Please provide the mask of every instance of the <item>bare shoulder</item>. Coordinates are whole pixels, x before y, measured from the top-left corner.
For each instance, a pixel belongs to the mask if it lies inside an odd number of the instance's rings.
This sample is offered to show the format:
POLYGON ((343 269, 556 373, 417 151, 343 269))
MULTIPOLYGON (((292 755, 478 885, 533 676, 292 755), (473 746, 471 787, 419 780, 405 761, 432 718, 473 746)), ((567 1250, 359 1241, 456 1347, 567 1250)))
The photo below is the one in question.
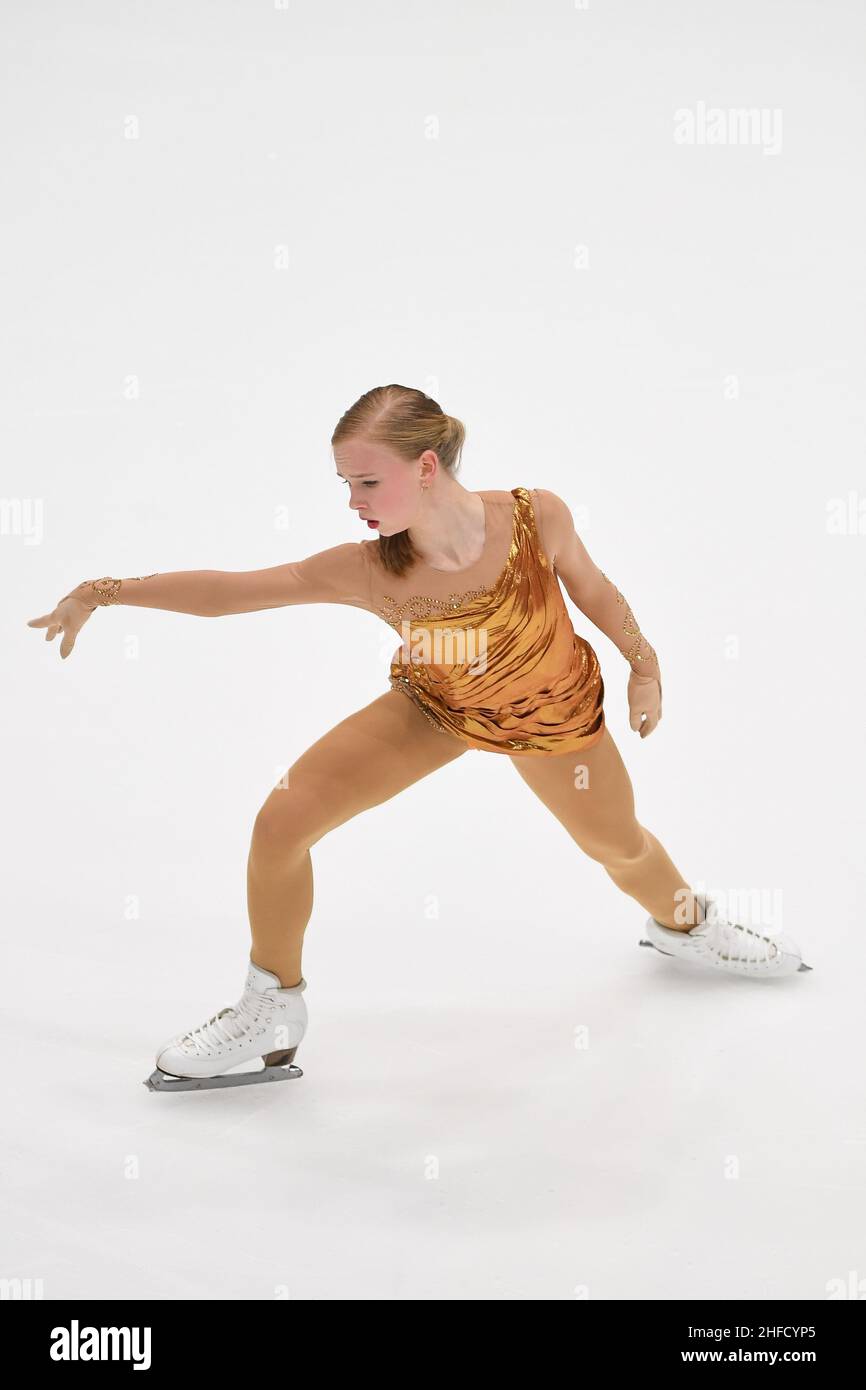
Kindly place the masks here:
POLYGON ((555 564, 574 529, 573 519, 569 507, 561 497, 551 490, 539 487, 529 489, 542 546, 551 564, 555 564))
POLYGON ((539 487, 530 489, 531 494, 536 504, 552 515, 557 512, 568 510, 567 505, 561 497, 551 490, 539 487))
POLYGON ((506 506, 509 508, 513 507, 514 501, 514 497, 511 491, 503 489, 487 489, 480 490, 475 494, 481 497, 489 504, 506 506))

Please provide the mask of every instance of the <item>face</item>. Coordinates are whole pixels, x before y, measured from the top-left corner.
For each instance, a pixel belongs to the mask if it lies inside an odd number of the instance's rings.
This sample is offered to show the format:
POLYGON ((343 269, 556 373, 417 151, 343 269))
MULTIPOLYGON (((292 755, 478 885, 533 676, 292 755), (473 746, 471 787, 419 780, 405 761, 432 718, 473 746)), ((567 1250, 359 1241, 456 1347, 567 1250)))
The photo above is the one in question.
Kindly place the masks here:
POLYGON ((394 535, 413 525, 420 508, 422 481, 430 485, 439 466, 436 453, 428 449, 411 464, 381 444, 355 437, 333 447, 337 472, 349 496, 349 507, 363 519, 358 525, 373 535, 394 535))

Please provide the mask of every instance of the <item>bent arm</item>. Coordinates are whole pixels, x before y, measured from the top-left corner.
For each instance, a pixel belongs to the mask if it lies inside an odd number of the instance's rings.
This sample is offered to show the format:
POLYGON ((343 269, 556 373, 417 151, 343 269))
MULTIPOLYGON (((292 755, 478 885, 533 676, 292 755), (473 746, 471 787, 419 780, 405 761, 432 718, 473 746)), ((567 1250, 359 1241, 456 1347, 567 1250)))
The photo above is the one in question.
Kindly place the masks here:
MULTIPOLYGON (((301 560, 254 571, 193 570, 162 573, 120 580, 111 602, 125 605, 179 612, 204 617, 217 617, 306 603, 333 603, 368 608, 370 593, 368 562, 360 544, 356 542, 336 546, 301 560)), ((71 593, 91 603, 97 602, 89 581, 85 581, 71 593)))
POLYGON ((656 653, 640 630, 631 608, 624 596, 594 562, 576 532, 572 515, 566 503, 554 493, 539 489, 544 519, 544 529, 550 551, 549 559, 570 598, 595 626, 611 640, 628 662, 635 673, 660 679, 660 672, 656 653))

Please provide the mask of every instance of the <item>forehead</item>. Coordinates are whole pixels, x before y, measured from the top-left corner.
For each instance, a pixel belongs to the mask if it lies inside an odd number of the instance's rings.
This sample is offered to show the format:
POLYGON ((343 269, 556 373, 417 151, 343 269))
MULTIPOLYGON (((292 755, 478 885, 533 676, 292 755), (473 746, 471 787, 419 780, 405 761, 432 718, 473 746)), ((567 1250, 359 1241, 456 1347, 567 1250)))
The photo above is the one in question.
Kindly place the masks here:
POLYGON ((389 471, 397 461, 383 445, 362 439, 352 439, 334 446, 334 457, 338 470, 349 476, 366 476, 374 473, 381 474, 389 471))

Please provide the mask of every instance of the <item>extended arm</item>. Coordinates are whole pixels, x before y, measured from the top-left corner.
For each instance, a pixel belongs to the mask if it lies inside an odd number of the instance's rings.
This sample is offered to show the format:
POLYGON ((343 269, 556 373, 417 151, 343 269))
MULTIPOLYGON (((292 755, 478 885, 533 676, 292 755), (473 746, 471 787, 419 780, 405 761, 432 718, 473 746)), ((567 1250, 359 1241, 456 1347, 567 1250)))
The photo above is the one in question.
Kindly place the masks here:
POLYGON ((538 489, 541 500, 548 557, 569 596, 579 609, 611 640, 628 662, 636 675, 652 677, 660 681, 660 672, 656 653, 640 631, 631 608, 623 595, 593 561, 575 530, 572 514, 564 501, 554 493, 538 489))
POLYGON ((91 607, 116 604, 163 609, 205 617, 225 616, 303 603, 334 603, 367 608, 369 603, 370 579, 365 555, 359 543, 345 543, 294 562, 253 571, 192 570, 153 574, 141 577, 82 581, 70 594, 91 607))

